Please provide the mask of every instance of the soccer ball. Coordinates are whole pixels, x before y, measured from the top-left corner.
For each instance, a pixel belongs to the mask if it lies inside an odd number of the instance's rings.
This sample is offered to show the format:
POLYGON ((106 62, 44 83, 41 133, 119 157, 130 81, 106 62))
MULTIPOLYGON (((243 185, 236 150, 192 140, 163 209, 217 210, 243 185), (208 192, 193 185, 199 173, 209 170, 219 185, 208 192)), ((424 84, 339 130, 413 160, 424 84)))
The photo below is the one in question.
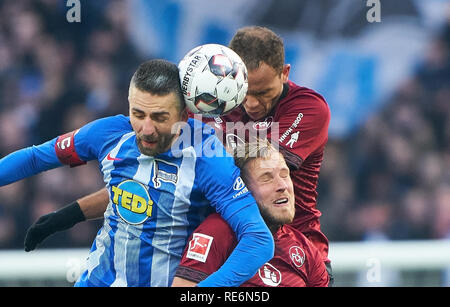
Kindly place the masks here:
POLYGON ((183 93, 187 107, 193 113, 208 117, 220 116, 229 112, 241 104, 246 96, 248 85, 247 69, 241 58, 232 50, 225 46, 217 44, 205 44, 197 47, 188 52, 178 65, 183 93))

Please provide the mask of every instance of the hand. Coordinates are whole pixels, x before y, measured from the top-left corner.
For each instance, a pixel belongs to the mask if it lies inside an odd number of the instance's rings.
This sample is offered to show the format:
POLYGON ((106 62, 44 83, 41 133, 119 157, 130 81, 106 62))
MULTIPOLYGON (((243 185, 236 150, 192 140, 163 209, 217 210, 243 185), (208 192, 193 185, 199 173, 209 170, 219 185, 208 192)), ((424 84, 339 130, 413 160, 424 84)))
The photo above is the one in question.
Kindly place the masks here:
POLYGON ((42 216, 29 228, 26 234, 25 238, 24 247, 26 252, 32 251, 36 248, 37 244, 39 244, 46 238, 55 232, 56 232, 55 227, 55 218, 56 212, 52 212, 52 213, 42 216))
POLYGON ((37 245, 41 243, 45 238, 58 231, 69 229, 79 222, 84 221, 85 217, 82 212, 78 202, 74 202, 59 210, 42 216, 29 228, 25 236, 24 247, 25 251, 28 252, 35 249, 37 245))

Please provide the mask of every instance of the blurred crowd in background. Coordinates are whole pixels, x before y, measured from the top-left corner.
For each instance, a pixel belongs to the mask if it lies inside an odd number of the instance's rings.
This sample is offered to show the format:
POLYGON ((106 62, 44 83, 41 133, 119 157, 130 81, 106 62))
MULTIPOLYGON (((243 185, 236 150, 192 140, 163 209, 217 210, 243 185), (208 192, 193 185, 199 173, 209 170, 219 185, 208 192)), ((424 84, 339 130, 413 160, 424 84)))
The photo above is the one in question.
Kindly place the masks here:
MULTIPOLYGON (((403 240, 416 239, 433 239, 450 237, 450 48, 450 21, 431 42, 413 77, 404 81, 382 110, 373 115, 349 137, 337 140, 329 138, 320 176, 318 208, 323 212, 321 221, 324 232, 331 241, 353 241, 375 239, 403 240)), ((0 2, 0 157, 27 146, 38 144, 75 129, 97 118, 121 113, 128 114, 127 99, 129 81, 137 66, 149 57, 138 53, 128 38, 126 9, 122 1, 83 1, 83 23, 72 24, 61 18, 67 10, 64 1, 43 0, 37 1, 17 0, 0 2)), ((97 163, 90 162, 84 166, 71 169, 67 167, 59 168, 7 186, 0 188, 0 248, 22 248, 26 229, 40 216, 62 207, 73 200, 104 187, 97 163)), ((103 221, 97 220, 79 224, 69 231, 59 233, 46 240, 45 247, 89 247, 103 221)))
POLYGON ((349 240, 430 239, 450 238, 450 52, 450 17, 446 25, 427 47, 423 62, 419 63, 414 75, 402 83, 380 112, 372 115, 351 137, 337 141, 329 139, 321 171, 319 185, 319 207, 323 212, 322 225, 330 240, 335 241, 349 240))
MULTIPOLYGON (((145 59, 137 54, 126 37, 126 11, 121 6, 124 1, 83 1, 83 22, 73 24, 66 21, 65 16, 67 10, 65 1, 44 1, 0 1, 0 157, 29 145, 39 144, 58 135, 76 129, 97 118, 128 112, 128 84, 137 66, 145 59)), ((10 185, 0 189, 0 248, 21 248, 27 228, 40 216, 57 209, 84 195, 102 188, 104 184, 96 163, 91 162, 84 166, 73 169, 62 167, 10 185)), ((71 230, 54 236, 46 241, 46 247, 62 246, 67 247, 90 246, 102 221, 79 224, 71 230)))

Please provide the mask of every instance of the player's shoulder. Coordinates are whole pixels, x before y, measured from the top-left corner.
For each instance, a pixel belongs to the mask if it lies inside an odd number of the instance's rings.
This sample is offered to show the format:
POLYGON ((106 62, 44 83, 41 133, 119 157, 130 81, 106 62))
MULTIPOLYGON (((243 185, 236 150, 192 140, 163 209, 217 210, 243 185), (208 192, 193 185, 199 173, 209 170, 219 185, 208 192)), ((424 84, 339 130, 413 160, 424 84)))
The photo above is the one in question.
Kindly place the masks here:
POLYGON ((100 156, 104 155, 104 151, 108 149, 115 144, 126 134, 133 132, 128 116, 120 115, 105 117, 93 121, 87 124, 76 131, 74 140, 78 155, 85 161, 95 158, 99 159, 100 156))
POLYGON ((216 135, 216 130, 212 126, 194 118, 189 118, 187 122, 189 128, 185 131, 183 131, 180 137, 182 141, 182 148, 192 147, 195 152, 196 156, 199 161, 204 161, 208 163, 215 161, 212 163, 220 163, 224 159, 216 159, 214 158, 230 157, 222 143, 216 135), (189 135, 183 135, 186 131, 189 135))
POLYGON ((300 112, 314 114, 321 116, 325 116, 329 114, 330 110, 327 102, 323 96, 314 90, 306 87, 300 86, 291 81, 289 81, 286 86, 288 86, 288 90, 286 94, 279 102, 277 107, 278 109, 278 113, 283 114, 294 112, 300 112))
POLYGON ((288 81, 287 85, 289 88, 287 93, 285 97, 285 99, 290 99, 292 100, 304 98, 302 99, 309 99, 311 103, 320 102, 323 104, 327 104, 326 100, 325 99, 321 94, 316 91, 312 89, 307 87, 301 86, 291 81, 288 81))
POLYGON ((304 234, 295 228, 290 225, 283 225, 284 231, 290 234, 291 241, 296 243, 292 243, 299 248, 298 252, 303 253, 302 257, 308 260, 309 267, 313 267, 316 265, 323 265, 323 259, 318 249, 310 239, 304 234))
POLYGON ((221 227, 226 226, 228 226, 227 222, 223 219, 221 215, 217 213, 210 213, 212 214, 208 215, 204 221, 205 224, 208 224, 212 226, 216 225, 220 225, 221 227))
POLYGON ((289 234, 291 238, 292 242, 296 242, 304 251, 305 253, 310 254, 315 254, 316 247, 314 245, 303 233, 290 225, 286 224, 287 225, 283 225, 283 231, 289 234))
POLYGON ((109 139, 117 135, 122 135, 132 131, 132 127, 128 117, 121 115, 116 115, 98 119, 93 121, 81 128, 79 134, 90 139, 97 138, 102 139, 100 140, 109 139))
POLYGON ((234 233, 228 223, 224 220, 220 214, 216 213, 212 213, 206 218, 194 232, 199 233, 210 236, 217 239, 217 237, 234 237, 234 233))
POLYGON ((191 141, 185 144, 189 146, 199 147, 205 142, 211 139, 215 134, 214 128, 202 121, 196 118, 188 118, 187 125, 182 128, 182 132, 181 137, 185 139, 186 143, 189 139, 191 141))
POLYGON ((317 247, 301 232, 295 228, 289 225, 284 225, 284 230, 292 234, 291 240, 295 246, 290 245, 289 254, 291 259, 296 267, 305 272, 308 280, 307 284, 312 287, 323 286, 328 286, 328 275, 323 258, 317 247), (292 257, 293 253, 297 255, 297 257, 292 257))
POLYGON ((224 122, 236 122, 241 121, 245 114, 245 110, 242 104, 240 105, 224 115, 223 115, 219 118, 224 122))

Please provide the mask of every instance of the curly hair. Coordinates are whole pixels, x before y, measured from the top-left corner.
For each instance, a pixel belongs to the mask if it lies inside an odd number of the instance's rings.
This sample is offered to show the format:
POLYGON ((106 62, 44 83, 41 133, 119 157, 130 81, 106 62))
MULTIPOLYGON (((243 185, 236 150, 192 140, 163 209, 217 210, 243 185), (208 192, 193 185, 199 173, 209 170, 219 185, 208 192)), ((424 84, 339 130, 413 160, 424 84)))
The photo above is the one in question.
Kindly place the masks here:
POLYGON ((259 26, 248 26, 250 27, 245 27, 238 30, 230 42, 229 47, 237 53, 242 59, 249 70, 257 69, 260 65, 262 61, 273 68, 277 73, 281 73, 283 69, 285 58, 284 44, 281 38, 271 30, 267 28, 259 26))

